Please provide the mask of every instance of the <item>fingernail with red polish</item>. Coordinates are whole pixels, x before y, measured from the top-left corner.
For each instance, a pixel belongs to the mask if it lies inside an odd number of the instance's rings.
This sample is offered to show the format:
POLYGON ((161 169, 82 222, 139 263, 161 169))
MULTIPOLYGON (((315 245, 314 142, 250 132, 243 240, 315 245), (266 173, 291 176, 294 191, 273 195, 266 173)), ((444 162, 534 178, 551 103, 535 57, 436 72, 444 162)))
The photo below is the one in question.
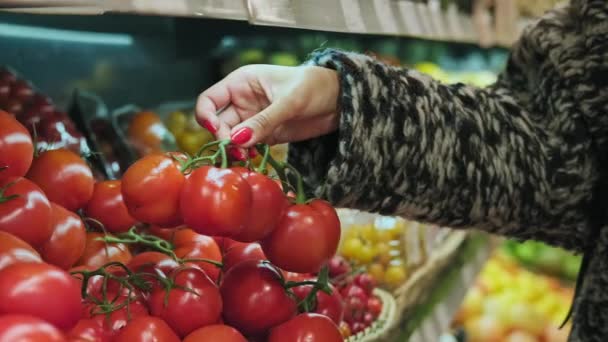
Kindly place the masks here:
POLYGON ((240 161, 245 161, 246 159, 245 155, 244 154, 240 149, 236 148, 229 148, 228 151, 229 155, 234 159, 240 161))
POLYGON ((249 158, 255 158, 257 155, 257 150, 255 148, 251 148, 248 150, 249 158))
POLYGON ((210 132, 213 134, 216 133, 217 129, 209 120, 203 120, 202 124, 204 128, 205 128, 210 132))
POLYGON ((247 143, 251 138, 253 133, 251 128, 247 127, 243 127, 235 132, 231 137, 231 141, 235 144, 240 145, 247 143))

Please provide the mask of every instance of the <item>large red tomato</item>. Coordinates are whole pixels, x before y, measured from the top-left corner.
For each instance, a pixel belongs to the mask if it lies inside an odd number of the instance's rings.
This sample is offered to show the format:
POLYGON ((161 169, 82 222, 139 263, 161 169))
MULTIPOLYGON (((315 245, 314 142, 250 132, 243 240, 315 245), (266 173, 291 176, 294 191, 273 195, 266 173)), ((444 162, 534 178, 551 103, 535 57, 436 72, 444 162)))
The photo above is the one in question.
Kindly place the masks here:
POLYGON ((134 272, 157 275, 159 271, 166 276, 168 276, 181 265, 178 262, 169 256, 160 252, 148 251, 134 256, 128 264, 128 268, 134 272))
POLYGON ((235 170, 204 166, 193 171, 186 180, 181 193, 180 210, 185 223, 199 233, 211 236, 225 236, 230 237, 239 234, 245 227, 248 221, 252 202, 251 186, 235 170))
POLYGON ((54 203, 51 203, 52 210, 51 225, 53 229, 51 237, 40 248, 40 253, 45 261, 60 267, 64 269, 68 269, 76 263, 82 255, 84 251, 86 240, 86 229, 82 221, 79 216, 54 203))
POLYGON ((65 271, 52 265, 41 263, 17 263, 0 270, 0 314, 14 313, 35 316, 45 320, 63 330, 71 329, 81 317, 82 309, 79 282, 65 271))
POLYGON ((177 287, 170 289, 167 297, 167 289, 161 286, 156 287, 151 293, 148 301, 152 315, 162 318, 180 337, 184 337, 196 329, 208 325, 217 323, 220 319, 222 312, 222 299, 219 290, 215 284, 202 270, 195 268, 181 268, 174 271, 171 277, 174 283, 177 287))
POLYGON ((252 260, 248 260, 240 263, 227 272, 221 284, 220 289, 224 303, 224 318, 227 323, 248 335, 254 335, 262 333, 273 327, 290 319, 296 314, 297 308, 296 302, 288 293, 283 286, 280 273, 276 268, 267 262, 252 260))
POLYGON ((126 264, 131 260, 132 255, 127 246, 121 243, 109 243, 99 240, 105 236, 103 233, 92 232, 88 232, 86 236, 86 243, 84 251, 80 259, 77 263, 79 265, 84 265, 93 268, 97 268, 103 266, 103 265, 112 261, 117 261, 126 264))
MULTIPOLYGON (((208 236, 195 233, 192 229, 180 229, 176 231, 171 240, 175 248, 174 252, 176 256, 182 259, 205 259, 221 263, 222 259, 222 255, 219 247, 214 239, 208 236)), ((219 278, 220 268, 210 263, 203 261, 193 261, 192 263, 197 265, 200 268, 215 282, 219 278)))
POLYGON ((224 252, 223 259, 223 272, 226 272, 239 263, 246 260, 258 260, 256 261, 267 260, 262 250, 260 245, 257 243, 245 243, 235 242, 224 252))
MULTIPOLYGON (((339 292, 334 286, 330 284, 331 295, 319 290, 316 294, 316 306, 313 311, 315 313, 321 314, 328 317, 337 325, 339 325, 343 318, 344 314, 344 303, 342 297, 339 292)), ((303 285, 293 288, 294 293, 298 298, 298 299, 303 301, 312 289, 313 285, 303 285)))
POLYGON ((184 338, 183 342, 247 342, 244 336, 237 330, 232 327, 225 325, 219 324, 214 325, 209 325, 198 329, 194 331, 184 338))
POLYGON ((66 340, 62 333, 57 328, 41 319, 33 316, 16 314, 8 314, 6 315, 0 316, 0 341, 5 342, 65 342, 66 340))
POLYGON ((39 186, 51 201, 56 203, 71 211, 75 211, 85 206, 93 194, 94 180, 91 169, 81 157, 72 151, 65 149, 59 149, 42 152, 34 161, 26 177, 31 180, 39 186))
POLYGON ((13 235, 3 231, 0 231, 0 270, 12 264, 20 262, 43 262, 37 251, 26 242, 13 235))
POLYGON ((247 168, 239 167, 233 169, 250 184, 252 196, 252 201, 250 209, 250 216, 244 229, 232 238, 235 240, 245 242, 252 242, 261 240, 274 230, 283 212, 289 204, 289 202, 278 184, 273 180, 262 174, 248 170, 247 168))
POLYGON ((153 154, 139 160, 129 167, 122 177, 122 192, 124 201, 131 216, 141 222, 158 225, 165 227, 174 227, 181 223, 179 208, 180 195, 185 178, 180 170, 179 163, 170 156, 162 154, 153 154))
POLYGON ((11 177, 21 177, 26 174, 32 162, 34 150, 32 140, 27 129, 20 124, 13 116, 6 112, 0 110, 0 183, 11 177))
POLYGON ((290 207, 286 210, 276 229, 261 243, 265 254, 271 262, 282 269, 292 272, 303 273, 314 273, 336 253, 340 237, 340 222, 335 210, 329 203, 321 200, 314 200, 307 204, 297 204, 290 207))
POLYGON ((38 186, 25 178, 10 178, 0 183, 0 203, 0 230, 10 233, 20 238, 31 245, 35 247, 40 245, 49 239, 52 233, 52 228, 50 223, 51 217, 51 206, 49 200, 38 186))
POLYGON ((269 334, 268 342, 283 342, 287 341, 292 342, 343 342, 344 340, 337 325, 330 319, 324 315, 309 313, 305 313, 297 316, 287 322, 273 328, 269 334))
POLYGON ((136 224, 136 220, 130 215, 126 206, 123 200, 123 196, 121 190, 121 180, 111 180, 95 183, 93 194, 85 209, 85 213, 87 216, 97 220, 102 223, 107 231, 114 233, 126 232, 134 225, 136 224))
POLYGON ((68 336, 69 341, 74 342, 111 342, 111 336, 109 332, 105 330, 101 321, 99 320, 87 318, 79 320, 75 326, 69 331, 68 336))
POLYGON ((180 338, 175 333, 168 325, 166 322, 159 318, 150 316, 136 317, 126 325, 114 339, 114 342, 180 342, 180 338))

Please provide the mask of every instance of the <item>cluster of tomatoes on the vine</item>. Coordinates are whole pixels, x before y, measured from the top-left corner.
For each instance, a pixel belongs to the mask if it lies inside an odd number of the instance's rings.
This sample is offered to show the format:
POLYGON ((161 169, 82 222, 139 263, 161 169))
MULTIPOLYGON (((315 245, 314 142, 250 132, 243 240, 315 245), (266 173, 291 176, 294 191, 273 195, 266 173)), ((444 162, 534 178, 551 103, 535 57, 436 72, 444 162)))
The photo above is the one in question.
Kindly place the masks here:
POLYGON ((233 341, 260 340, 288 342, 313 337, 315 341, 343 341, 338 325, 344 313, 340 295, 329 282, 328 260, 335 254, 340 235, 340 223, 334 208, 324 201, 304 198, 301 179, 292 187, 284 174, 300 175, 286 164, 272 160, 265 145, 258 147, 265 158, 257 171, 245 166, 229 167, 226 150, 229 142, 221 141, 208 144, 195 156, 173 153, 149 155, 135 162, 119 180, 95 182, 91 169, 79 155, 64 148, 36 153, 30 134, 11 114, 0 111, 0 340, 55 341, 149 341, 146 336, 154 336, 154 341, 233 341), (269 162, 281 177, 280 182, 263 174, 269 162))

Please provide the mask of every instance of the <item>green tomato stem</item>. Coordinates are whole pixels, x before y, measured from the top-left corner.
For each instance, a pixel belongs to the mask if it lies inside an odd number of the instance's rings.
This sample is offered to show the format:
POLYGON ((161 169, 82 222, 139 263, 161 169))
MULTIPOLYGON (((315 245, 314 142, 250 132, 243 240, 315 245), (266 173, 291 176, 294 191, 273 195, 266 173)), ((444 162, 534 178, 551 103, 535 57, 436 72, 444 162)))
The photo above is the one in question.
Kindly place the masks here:
POLYGON ((7 202, 16 198, 21 197, 17 194, 14 194, 9 196, 5 196, 5 193, 7 189, 16 184, 16 181, 13 181, 0 188, 0 204, 3 203, 7 202))

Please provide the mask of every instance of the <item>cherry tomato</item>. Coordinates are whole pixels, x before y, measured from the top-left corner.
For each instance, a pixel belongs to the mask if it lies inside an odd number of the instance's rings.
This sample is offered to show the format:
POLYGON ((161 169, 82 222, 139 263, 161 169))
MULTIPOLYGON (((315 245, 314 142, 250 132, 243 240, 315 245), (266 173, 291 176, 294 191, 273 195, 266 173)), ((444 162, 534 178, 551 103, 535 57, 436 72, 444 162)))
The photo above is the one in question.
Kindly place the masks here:
POLYGON ((114 233, 126 232, 134 225, 136 224, 136 220, 130 215, 126 206, 123 200, 123 196, 121 190, 121 180, 106 181, 95 183, 93 194, 85 209, 85 213, 87 216, 97 220, 102 223, 107 231, 114 233))
POLYGON ((380 315, 383 306, 382 302, 379 298, 375 297, 372 297, 368 298, 366 306, 367 306, 367 310, 371 313, 372 313, 373 317, 376 318, 380 315))
POLYGON ((65 342, 66 340, 62 333, 57 328, 41 319, 33 316, 16 314, 9 314, 7 315, 0 316, 0 341, 5 342, 65 342))
POLYGON ((352 335, 351 332, 349 324, 343 321, 339 324, 339 329, 344 339, 346 339, 352 335))
POLYGON ((171 329, 166 322, 159 318, 150 316, 136 317, 126 325, 114 339, 113 342, 180 342, 179 337, 171 329))
POLYGON ((170 289, 167 297, 167 289, 163 287, 156 287, 152 291, 148 302, 151 310, 152 315, 162 318, 180 337, 184 337, 196 329, 208 325, 217 323, 221 316, 222 310, 222 299, 219 290, 212 280, 201 269, 191 268, 182 268, 174 271, 171 278, 176 287, 170 289))
POLYGON ((236 242, 223 254, 223 272, 226 272, 239 263, 246 260, 254 260, 258 261, 267 260, 262 250, 260 245, 257 243, 240 243, 236 242))
POLYGON ((128 268, 134 272, 141 273, 147 273, 157 275, 157 271, 163 272, 161 273, 168 277, 172 272, 180 266, 178 262, 169 256, 163 253, 151 251, 147 251, 134 256, 128 264, 128 268))
POLYGON ((65 271, 55 266, 42 263, 17 263, 0 270, 0 315, 11 313, 36 316, 47 321, 60 329, 65 330, 72 328, 81 317, 82 311, 80 292, 78 281, 65 271))
POLYGON ((69 331, 68 336, 69 341, 76 342, 111 342, 111 336, 109 332, 105 330, 100 320, 92 319, 88 318, 79 320, 75 326, 69 331))
POLYGON ((268 342, 283 342, 287 341, 292 342, 343 342, 344 340, 338 326, 327 317, 322 315, 310 313, 301 314, 282 324, 273 328, 269 334, 268 342))
POLYGON ((31 245, 35 247, 40 245, 49 239, 52 233, 52 228, 50 223, 51 217, 51 206, 49 201, 40 188, 32 182, 24 178, 16 178, 10 178, 0 183, 0 231, 4 231, 12 234, 20 238, 31 245))
POLYGON ((237 330, 232 327, 225 325, 219 324, 214 325, 209 325, 195 330, 188 335, 184 338, 183 342, 247 342, 244 336, 237 330))
POLYGON ((204 166, 193 171, 186 180, 181 193, 180 210, 185 223, 199 233, 211 236, 223 236, 230 237, 239 234, 245 227, 249 218, 252 201, 251 186, 235 170, 204 166))
POLYGON ((363 289, 366 294, 366 295, 370 296, 376 286, 376 282, 375 280, 370 274, 366 273, 363 273, 358 275, 354 277, 353 283, 363 289))
POLYGON ((351 265, 342 256, 336 255, 329 260, 328 267, 330 277, 333 278, 347 274, 352 271, 351 265))
POLYGON ((40 253, 45 261, 64 269, 68 269, 76 263, 82 255, 84 251, 86 240, 86 229, 82 221, 79 216, 54 203, 51 203, 52 214, 51 219, 51 224, 53 232, 50 238, 40 248, 40 253))
POLYGON ((220 288, 224 305, 223 317, 225 321, 247 335, 256 335, 266 331, 272 327, 287 321, 295 315, 297 310, 296 302, 286 291, 281 281, 281 276, 278 270, 268 262, 252 260, 248 260, 240 263, 226 273, 220 288))
POLYGON ((289 202, 281 189, 274 180, 260 173, 254 172, 242 167, 232 168, 239 173, 249 184, 251 188, 252 198, 252 203, 250 209, 250 216, 244 229, 232 238, 237 241, 248 242, 253 242, 261 240, 274 230, 283 212, 289 204, 289 202))
POLYGON ((0 270, 12 264, 20 262, 43 262, 37 251, 26 242, 11 234, 0 230, 0 270))
POLYGON ((133 218, 141 222, 158 225, 164 227, 173 227, 181 224, 179 209, 180 194, 185 180, 184 175, 180 172, 179 163, 166 154, 153 154, 139 160, 129 167, 122 177, 122 195, 129 212, 133 218))
MULTIPOLYGON (((328 294, 322 291, 318 291, 316 294, 316 306, 313 311, 314 312, 328 317, 337 325, 339 325, 343 318, 344 312, 344 304, 343 299, 338 290, 334 286, 330 284, 331 294, 328 294)), ((294 294, 301 300, 305 299, 312 289, 313 285, 304 285, 293 288, 294 294)))
POLYGON ((102 233, 92 232, 88 232, 86 236, 86 242, 84 251, 80 259, 77 263, 79 265, 84 265, 89 266, 94 269, 100 267, 109 262, 114 261, 120 262, 126 264, 132 259, 132 255, 127 246, 121 243, 109 243, 99 240, 106 235, 102 233))
POLYGON ((321 200, 314 200, 307 204, 297 204, 290 207, 286 210, 276 229, 261 243, 265 254, 272 263, 285 270, 300 273, 314 273, 336 253, 340 237, 340 222, 335 210, 329 203, 321 200))
POLYGON ((56 203, 71 211, 76 211, 85 206, 93 194, 94 180, 91 169, 81 157, 72 151, 65 149, 58 149, 43 152, 36 158, 35 158, 29 171, 27 177, 39 186, 51 201, 56 203))
MULTIPOLYGON (((192 229, 178 229, 175 233, 171 241, 175 248, 174 252, 176 256, 182 259, 205 259, 221 263, 222 259, 222 255, 219 247, 213 238, 203 235, 195 233, 192 229)), ((219 277, 221 269, 215 265, 204 261, 194 261, 190 263, 196 265, 203 270, 215 282, 219 277)))
POLYGON ((31 165, 34 153, 32 140, 29 133, 26 128, 21 125, 13 116, 6 112, 0 110, 0 183, 11 177, 21 177, 26 174, 31 165))

